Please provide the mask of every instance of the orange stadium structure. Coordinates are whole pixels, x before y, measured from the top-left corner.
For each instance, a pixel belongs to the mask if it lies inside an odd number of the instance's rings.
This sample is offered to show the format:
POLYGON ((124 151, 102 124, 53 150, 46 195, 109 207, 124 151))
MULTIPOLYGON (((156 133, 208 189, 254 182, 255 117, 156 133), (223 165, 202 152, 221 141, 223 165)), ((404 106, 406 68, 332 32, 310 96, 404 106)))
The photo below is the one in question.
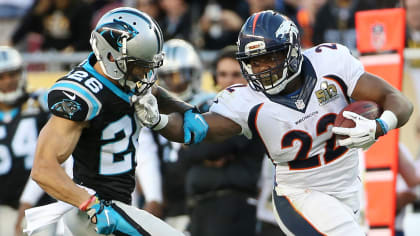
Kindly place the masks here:
MULTIPOLYGON (((405 10, 398 8, 391 9, 364 11, 356 13, 357 48, 362 55, 360 59, 368 72, 375 74, 383 78, 397 88, 401 90, 403 73, 403 55, 405 35, 405 10)), ((367 194, 367 215, 371 230, 368 235, 394 235, 394 225, 396 210, 396 178, 398 171, 398 148, 399 134, 398 130, 394 130, 382 138, 366 152, 366 170, 365 183, 367 194)))

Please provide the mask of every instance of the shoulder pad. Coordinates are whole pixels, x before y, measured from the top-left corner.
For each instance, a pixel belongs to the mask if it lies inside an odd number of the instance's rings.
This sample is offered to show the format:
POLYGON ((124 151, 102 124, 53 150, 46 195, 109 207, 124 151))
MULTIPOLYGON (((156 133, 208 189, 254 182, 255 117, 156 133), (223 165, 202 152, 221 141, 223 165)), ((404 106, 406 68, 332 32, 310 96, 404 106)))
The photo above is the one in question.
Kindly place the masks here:
MULTIPOLYGON (((55 115, 68 119, 76 121, 83 121, 90 120, 97 116, 100 112, 102 107, 102 103, 93 92, 81 83, 73 79, 68 78, 74 75, 71 73, 58 81, 53 85, 49 91, 48 96, 48 106, 51 112, 55 115)), ((72 72, 80 73, 80 71, 74 71, 72 72)))
POLYGON ((304 51, 304 55, 309 59, 315 70, 317 74, 321 76, 328 75, 335 75, 339 77, 345 81, 349 81, 349 83, 352 83, 359 78, 362 73, 364 73, 364 68, 360 61, 352 55, 350 50, 345 46, 340 44, 334 43, 325 43, 309 49, 304 51))
POLYGON ((252 136, 251 132, 248 126, 248 118, 250 110, 259 100, 254 98, 252 93, 247 85, 236 84, 229 87, 222 91, 218 94, 210 108, 210 112, 216 113, 230 119, 238 124, 242 127, 242 132, 246 137, 251 138, 252 136))

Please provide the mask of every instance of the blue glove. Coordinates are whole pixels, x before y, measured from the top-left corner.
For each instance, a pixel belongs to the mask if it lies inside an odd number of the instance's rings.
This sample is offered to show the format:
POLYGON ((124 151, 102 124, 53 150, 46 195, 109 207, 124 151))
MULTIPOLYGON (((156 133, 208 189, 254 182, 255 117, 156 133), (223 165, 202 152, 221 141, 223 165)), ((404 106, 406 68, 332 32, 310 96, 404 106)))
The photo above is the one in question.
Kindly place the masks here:
POLYGON ((108 235, 117 231, 121 232, 127 235, 138 236, 143 236, 131 225, 127 221, 118 211, 122 211, 120 208, 114 209, 115 204, 102 200, 100 202, 93 205, 87 212, 93 224, 94 222, 93 218, 96 217, 96 232, 100 234, 104 234, 108 235))
POLYGON ((184 143, 189 144, 194 143, 192 144, 200 143, 206 136, 208 129, 208 125, 202 115, 198 113, 197 109, 193 109, 187 110, 184 114, 184 143), (193 138, 191 137, 191 133, 193 134, 193 138))

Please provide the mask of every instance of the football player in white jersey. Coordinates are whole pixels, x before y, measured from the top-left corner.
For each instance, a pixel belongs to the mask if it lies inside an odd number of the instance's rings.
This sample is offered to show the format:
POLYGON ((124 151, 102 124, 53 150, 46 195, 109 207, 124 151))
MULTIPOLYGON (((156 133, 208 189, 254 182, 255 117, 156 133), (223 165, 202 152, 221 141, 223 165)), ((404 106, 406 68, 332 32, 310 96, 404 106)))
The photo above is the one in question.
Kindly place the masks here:
MULTIPOLYGON (((232 86, 221 92, 217 97, 209 112, 203 115, 209 126, 206 140, 222 140, 233 135, 242 134, 248 137, 257 136, 264 142, 268 156, 275 166, 276 171, 273 199, 277 215, 277 221, 283 231, 288 235, 365 235, 357 223, 360 208, 358 196, 360 181, 358 177, 358 148, 367 148, 388 131, 403 126, 408 120, 414 108, 403 94, 381 78, 364 71, 362 64, 354 58, 346 47, 333 43, 321 44, 302 53, 299 38, 299 31, 293 22, 281 14, 271 11, 257 12, 249 17, 243 26, 238 38, 238 57, 243 73, 248 82, 248 86, 232 86), (375 102, 385 110, 377 120, 369 120, 351 112, 344 113, 345 117, 354 120, 357 125, 353 128, 332 127, 338 113, 353 100, 367 100, 375 102), (350 136, 338 141, 333 133, 350 136)), ((171 139, 182 139, 182 121, 180 117, 171 116, 168 124, 160 133, 171 139)), ((145 112, 153 112, 144 106, 145 112)))

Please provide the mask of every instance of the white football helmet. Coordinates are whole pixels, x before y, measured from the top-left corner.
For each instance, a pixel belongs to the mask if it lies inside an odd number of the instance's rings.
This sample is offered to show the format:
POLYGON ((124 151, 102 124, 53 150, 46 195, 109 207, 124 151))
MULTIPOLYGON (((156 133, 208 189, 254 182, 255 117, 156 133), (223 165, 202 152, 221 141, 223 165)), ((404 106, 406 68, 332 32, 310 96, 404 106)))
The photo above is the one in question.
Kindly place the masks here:
POLYGON ((0 89, 0 102, 5 104, 12 105, 17 102, 20 98, 26 94, 26 79, 25 72, 23 66, 23 61, 21 56, 19 52, 11 47, 7 46, 0 46, 0 75, 7 73, 12 73, 19 77, 17 86, 14 91, 7 92, 3 92, 0 89))
POLYGON ((185 101, 189 100, 193 95, 199 91, 201 86, 202 64, 199 56, 193 46, 185 40, 179 39, 172 39, 164 43, 163 50, 165 57, 163 64, 158 70, 159 84, 163 87, 176 94, 181 99, 185 101))
POLYGON ((145 13, 133 8, 125 7, 121 7, 112 10, 106 13, 98 22, 96 28, 92 32, 90 42, 94 53, 102 69, 106 75, 115 80, 118 80, 121 85, 127 88, 132 89, 137 88, 138 92, 141 93, 153 85, 156 80, 154 69, 162 65, 163 59, 162 47, 163 41, 163 37, 161 29, 155 21, 145 13), (130 72, 135 67, 141 67, 146 69, 145 75, 135 75, 130 72))

